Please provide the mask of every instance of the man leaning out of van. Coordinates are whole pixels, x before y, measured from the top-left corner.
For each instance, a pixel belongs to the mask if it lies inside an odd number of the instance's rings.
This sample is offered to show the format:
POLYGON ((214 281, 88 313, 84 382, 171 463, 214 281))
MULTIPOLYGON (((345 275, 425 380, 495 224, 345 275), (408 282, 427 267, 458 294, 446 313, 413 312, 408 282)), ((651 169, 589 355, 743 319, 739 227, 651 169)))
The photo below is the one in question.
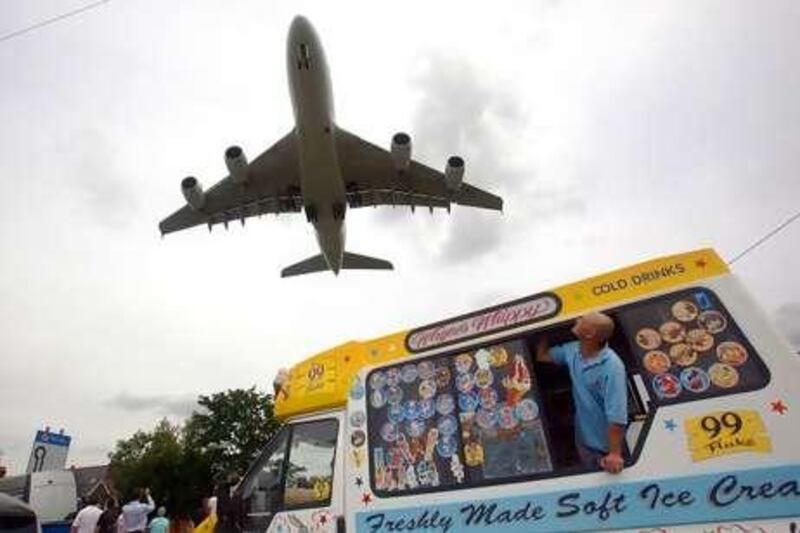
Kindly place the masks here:
POLYGON ((583 466, 594 468, 600 467, 610 473, 620 473, 624 465, 622 452, 627 421, 627 395, 625 367, 618 355, 607 345, 614 329, 614 321, 603 313, 590 313, 577 319, 571 331, 579 340, 549 348, 547 339, 541 338, 537 346, 537 360, 541 362, 551 362, 567 367, 572 383, 572 396, 575 409, 575 443, 583 466))

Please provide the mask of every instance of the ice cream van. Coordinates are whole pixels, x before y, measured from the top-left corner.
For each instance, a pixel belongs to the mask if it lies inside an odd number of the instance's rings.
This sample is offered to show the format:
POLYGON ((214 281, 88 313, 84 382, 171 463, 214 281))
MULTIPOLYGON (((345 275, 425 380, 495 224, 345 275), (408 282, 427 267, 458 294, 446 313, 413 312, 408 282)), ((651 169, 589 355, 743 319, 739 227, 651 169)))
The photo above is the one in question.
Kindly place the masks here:
POLYGON ((424 326, 363 342, 349 342, 307 359, 289 370, 276 388, 275 411, 283 424, 237 487, 238 526, 249 531, 467 532, 592 531, 800 531, 800 359, 775 331, 763 313, 713 249, 704 249, 646 262, 424 326), (590 311, 601 311, 614 319, 615 329, 609 344, 626 366, 629 421, 626 430, 625 469, 617 475, 580 465, 574 443, 574 419, 569 377, 560 366, 535 361, 535 346, 544 337, 551 345, 571 341, 574 319, 590 311))

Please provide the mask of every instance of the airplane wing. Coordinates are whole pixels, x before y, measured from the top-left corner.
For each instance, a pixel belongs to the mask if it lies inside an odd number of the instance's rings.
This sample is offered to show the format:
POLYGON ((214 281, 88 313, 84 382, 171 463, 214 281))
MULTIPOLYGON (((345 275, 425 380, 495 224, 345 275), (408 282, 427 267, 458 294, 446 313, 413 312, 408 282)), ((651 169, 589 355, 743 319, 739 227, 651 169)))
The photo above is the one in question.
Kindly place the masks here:
POLYGON ((159 225, 162 234, 169 233, 204 224, 210 226, 220 223, 226 224, 232 220, 241 220, 243 224, 245 218, 268 213, 301 212, 303 205, 300 184, 298 159, 294 139, 294 133, 290 132, 249 164, 247 180, 242 184, 235 183, 230 175, 207 190, 205 204, 201 211, 186 205, 163 220, 159 225))
POLYGON ((372 144, 345 130, 337 127, 336 136, 337 148, 342 175, 347 188, 348 203, 351 208, 381 205, 407 205, 412 207, 445 208, 449 210, 451 203, 489 209, 502 210, 502 198, 466 183, 462 183, 458 190, 452 192, 446 187, 444 174, 427 166, 412 160, 407 170, 401 174, 395 169, 390 152, 372 144))

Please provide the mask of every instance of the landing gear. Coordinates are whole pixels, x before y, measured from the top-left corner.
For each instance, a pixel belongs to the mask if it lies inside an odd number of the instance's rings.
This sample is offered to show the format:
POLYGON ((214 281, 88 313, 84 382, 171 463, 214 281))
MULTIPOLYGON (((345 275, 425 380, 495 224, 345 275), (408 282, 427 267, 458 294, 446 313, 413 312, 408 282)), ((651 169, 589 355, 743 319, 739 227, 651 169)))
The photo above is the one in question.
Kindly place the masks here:
POLYGON ((332 206, 332 214, 334 220, 344 220, 345 214, 345 205, 341 203, 334 203, 332 206))
POLYGON ((306 205, 305 208, 306 217, 308 222, 313 223, 318 220, 318 216, 316 206, 312 205, 306 205))

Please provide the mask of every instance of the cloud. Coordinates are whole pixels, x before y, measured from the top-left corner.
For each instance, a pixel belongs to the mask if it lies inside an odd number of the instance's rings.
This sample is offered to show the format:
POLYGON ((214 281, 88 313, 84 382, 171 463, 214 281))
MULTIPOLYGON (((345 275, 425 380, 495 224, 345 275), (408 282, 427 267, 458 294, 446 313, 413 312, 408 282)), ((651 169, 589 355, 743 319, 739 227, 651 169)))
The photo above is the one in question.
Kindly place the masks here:
POLYGON ((162 415, 172 415, 180 417, 184 417, 189 415, 198 407, 197 402, 197 395, 190 394, 176 395, 138 395, 124 392, 115 396, 107 402, 107 405, 128 412, 137 412, 150 411, 162 415))
POLYGON ((530 121, 527 110, 520 104, 521 98, 487 72, 480 71, 477 65, 462 57, 448 57, 434 52, 414 81, 422 96, 415 113, 414 122, 415 142, 424 159, 430 160, 453 153, 465 154, 466 163, 465 178, 468 182, 504 197, 505 217, 485 210, 457 207, 440 250, 440 260, 448 264, 466 262, 498 249, 512 232, 509 225, 527 226, 532 220, 568 211, 574 213, 583 211, 582 199, 569 187, 537 182, 534 164, 526 157, 536 147, 527 147, 524 153, 519 152, 519 137, 530 121))
POLYGON ((91 221, 106 227, 121 228, 128 226, 138 206, 136 191, 130 178, 120 171, 120 163, 117 152, 110 143, 108 138, 97 130, 88 130, 78 134, 70 141, 70 145, 76 149, 75 153, 77 158, 74 162, 72 172, 72 184, 75 188, 82 210, 89 214, 91 221))
POLYGON ((800 302, 791 302, 781 305, 776 312, 776 322, 779 330, 785 337, 793 348, 800 351, 800 302))

